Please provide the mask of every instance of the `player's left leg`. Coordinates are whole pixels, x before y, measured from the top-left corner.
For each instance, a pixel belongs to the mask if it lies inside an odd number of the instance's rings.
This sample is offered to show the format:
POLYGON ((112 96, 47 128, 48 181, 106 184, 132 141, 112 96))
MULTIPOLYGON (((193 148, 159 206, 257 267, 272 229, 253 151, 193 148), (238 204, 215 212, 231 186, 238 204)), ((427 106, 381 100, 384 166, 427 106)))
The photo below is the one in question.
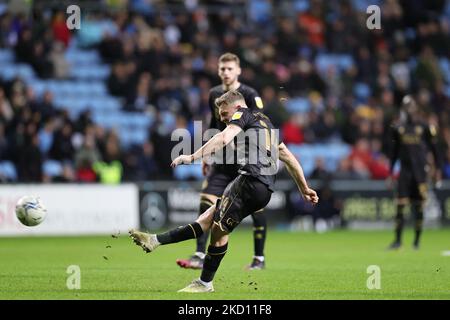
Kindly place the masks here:
POLYGON ((254 253, 254 256, 251 264, 247 266, 247 270, 260 270, 265 268, 265 260, 264 251, 266 238, 267 228, 267 223, 266 218, 264 214, 263 209, 256 212, 252 213, 253 223, 254 253))
POLYGON ((415 232, 413 246, 414 249, 419 249, 420 239, 422 233, 423 223, 423 211, 424 205, 423 201, 414 201, 411 206, 412 211, 415 219, 414 228, 415 232))
POLYGON ((214 219, 211 231, 211 240, 204 263, 200 279, 196 279, 187 287, 179 291, 182 292, 208 292, 212 291, 212 281, 217 270, 227 250, 228 242, 228 234, 231 233, 250 212, 255 212, 260 209, 265 207, 269 201, 271 196, 271 191, 263 184, 254 178, 249 176, 240 175, 230 183, 226 189, 222 198, 217 204, 218 207, 214 214, 214 219))
POLYGON ((425 182, 416 182, 412 193, 411 206, 411 210, 414 217, 414 229, 415 233, 414 237, 413 248, 418 251, 419 248, 421 235, 422 233, 424 214, 424 207, 427 196, 428 190, 427 186, 425 182))
POLYGON ((393 242, 389 245, 388 250, 396 250, 401 248, 402 242, 402 235, 404 227, 404 211, 406 206, 409 202, 411 196, 412 174, 407 170, 405 169, 400 172, 400 175, 397 184, 396 197, 396 206, 395 229, 395 238, 393 242))
POLYGON ((148 253, 156 249, 159 245, 163 245, 175 243, 199 237, 206 231, 210 229, 213 219, 216 206, 214 205, 197 218, 196 222, 176 228, 160 234, 151 234, 134 230, 129 231, 130 236, 135 243, 148 253))
POLYGON ((404 225, 404 210, 409 199, 405 198, 399 198, 401 199, 396 199, 397 204, 396 208, 397 214, 396 212, 395 223, 395 238, 394 240, 388 248, 388 249, 393 250, 399 249, 401 247, 402 243, 402 236, 404 225))
POLYGON ((194 293, 214 292, 213 284, 213 280, 223 258, 227 252, 228 244, 228 232, 221 229, 217 224, 213 224, 211 231, 211 241, 206 254, 201 275, 199 279, 194 280, 186 287, 177 292, 194 293))

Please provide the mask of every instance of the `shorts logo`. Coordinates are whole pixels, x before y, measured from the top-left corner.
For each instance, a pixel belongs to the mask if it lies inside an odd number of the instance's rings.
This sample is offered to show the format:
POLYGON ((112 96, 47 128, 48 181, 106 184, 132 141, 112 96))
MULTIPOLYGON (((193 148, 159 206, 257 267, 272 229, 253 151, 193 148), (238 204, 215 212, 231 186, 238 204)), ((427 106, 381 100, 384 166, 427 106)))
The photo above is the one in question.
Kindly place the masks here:
POLYGON ((254 98, 255 100, 256 106, 260 109, 264 108, 263 107, 263 102, 261 98, 260 97, 256 97, 254 98))
POLYGON ((232 120, 239 120, 242 116, 243 112, 235 112, 232 117, 232 120))
POLYGON ((228 226, 233 227, 237 224, 237 221, 236 221, 231 218, 227 218, 226 223, 228 226))

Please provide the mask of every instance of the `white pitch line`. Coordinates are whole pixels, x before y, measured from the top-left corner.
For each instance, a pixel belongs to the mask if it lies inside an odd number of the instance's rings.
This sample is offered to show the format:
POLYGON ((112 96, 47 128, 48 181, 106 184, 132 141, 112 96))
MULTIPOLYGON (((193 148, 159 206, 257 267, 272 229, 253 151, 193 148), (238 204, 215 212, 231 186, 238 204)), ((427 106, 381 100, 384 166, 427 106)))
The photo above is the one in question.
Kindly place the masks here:
POLYGON ((441 254, 443 256, 450 256, 450 250, 446 250, 448 251, 442 251, 441 254))

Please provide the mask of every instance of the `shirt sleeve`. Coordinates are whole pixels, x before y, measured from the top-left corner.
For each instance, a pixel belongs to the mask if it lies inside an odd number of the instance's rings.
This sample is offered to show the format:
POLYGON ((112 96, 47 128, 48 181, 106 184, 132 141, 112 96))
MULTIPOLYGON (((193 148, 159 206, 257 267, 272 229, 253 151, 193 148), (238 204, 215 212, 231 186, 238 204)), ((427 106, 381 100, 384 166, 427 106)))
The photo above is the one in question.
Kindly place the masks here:
POLYGON ((392 175, 394 168, 395 164, 399 154, 400 148, 400 141, 398 129, 395 127, 391 127, 390 130, 391 144, 390 157, 390 172, 392 175))
POLYGON ((213 96, 210 90, 209 97, 209 105, 211 113, 211 117, 210 124, 209 128, 213 128, 217 129, 217 128, 216 111, 215 101, 213 100, 213 96))
POLYGON ((256 90, 251 90, 246 100, 246 103, 248 107, 252 110, 257 111, 262 111, 264 108, 263 102, 261 98, 256 90))
POLYGON ((441 162, 440 154, 438 148, 438 141, 437 130, 435 126, 433 125, 428 125, 430 126, 426 126, 425 135, 425 139, 428 146, 433 155, 435 163, 435 166, 439 169, 441 169, 442 165, 442 160, 441 162))
POLYGON ((246 127, 250 120, 250 113, 246 110, 237 110, 233 115, 230 121, 230 124, 234 124, 238 126, 243 130, 245 130, 246 127))

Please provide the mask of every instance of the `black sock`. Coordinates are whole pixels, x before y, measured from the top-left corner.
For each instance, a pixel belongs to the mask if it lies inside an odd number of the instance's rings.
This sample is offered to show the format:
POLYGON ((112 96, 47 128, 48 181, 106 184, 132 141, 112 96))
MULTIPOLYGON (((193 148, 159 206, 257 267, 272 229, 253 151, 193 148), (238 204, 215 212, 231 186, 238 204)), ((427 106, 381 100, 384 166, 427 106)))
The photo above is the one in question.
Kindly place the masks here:
MULTIPOLYGON (((197 237, 196 245, 196 252, 201 252, 205 253, 206 251, 206 245, 210 232, 209 230, 205 232, 201 235, 202 236, 197 237)), ((209 199, 201 198, 201 200, 199 208, 199 215, 200 215, 210 208, 213 204, 209 199)))
POLYGON ((254 243, 254 255, 257 256, 264 256, 264 249, 266 237, 267 223, 266 218, 262 211, 257 213, 253 213, 252 216, 254 229, 253 227, 254 243))
POLYGON ((227 250, 228 243, 220 247, 215 247, 210 245, 206 254, 200 279, 205 282, 209 282, 213 280, 215 274, 220 264, 222 259, 225 255, 227 250))
POLYGON ((421 203, 414 203, 412 207, 415 219, 415 232, 414 245, 419 245, 421 233, 422 233, 423 217, 423 207, 421 203))
POLYGON ((175 243, 199 237, 204 233, 199 223, 195 222, 194 223, 179 227, 158 235, 157 236, 157 240, 162 244, 168 244, 175 243))
POLYGON ((403 213, 405 206, 405 205, 401 204, 403 205, 397 205, 397 211, 396 220, 395 233, 396 237, 395 242, 397 243, 401 243, 402 234, 404 223, 404 218, 403 213))

